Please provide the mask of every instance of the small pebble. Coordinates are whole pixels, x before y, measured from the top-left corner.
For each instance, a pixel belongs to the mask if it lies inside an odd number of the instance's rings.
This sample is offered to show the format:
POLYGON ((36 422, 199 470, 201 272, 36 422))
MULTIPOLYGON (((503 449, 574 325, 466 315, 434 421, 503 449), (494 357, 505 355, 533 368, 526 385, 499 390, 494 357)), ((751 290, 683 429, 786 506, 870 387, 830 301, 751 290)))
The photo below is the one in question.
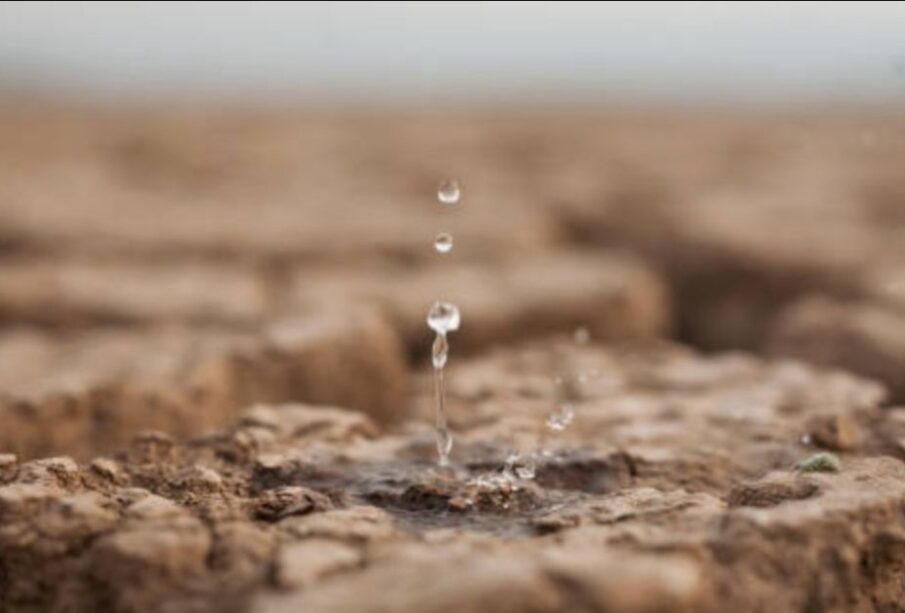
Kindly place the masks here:
POLYGON ((119 477, 121 472, 119 466, 116 461, 108 458, 97 458, 91 462, 90 467, 93 472, 106 479, 111 481, 115 481, 119 477))

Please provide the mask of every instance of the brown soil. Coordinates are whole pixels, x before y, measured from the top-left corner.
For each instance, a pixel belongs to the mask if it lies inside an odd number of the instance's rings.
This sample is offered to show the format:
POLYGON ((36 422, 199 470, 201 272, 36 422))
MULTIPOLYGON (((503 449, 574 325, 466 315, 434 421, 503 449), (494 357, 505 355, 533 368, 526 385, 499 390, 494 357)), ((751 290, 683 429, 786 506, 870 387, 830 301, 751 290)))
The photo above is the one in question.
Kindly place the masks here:
POLYGON ((876 113, 772 117, 610 114, 340 116, 283 112, 122 112, 49 109, 0 109, 0 611, 892 611, 905 609, 905 415, 894 404, 905 396, 905 292, 900 285, 905 217, 905 117, 876 113), (460 304, 464 326, 452 336, 447 400, 455 439, 452 469, 436 468, 425 312, 439 296, 460 304), (449 175, 463 179, 464 203, 446 210, 433 202, 435 183, 449 175), (557 433, 544 420, 565 399, 575 407, 574 423, 557 433), (439 257, 429 246, 440 229, 455 235, 453 255, 439 257), (590 345, 571 338, 577 326, 589 329, 590 345))

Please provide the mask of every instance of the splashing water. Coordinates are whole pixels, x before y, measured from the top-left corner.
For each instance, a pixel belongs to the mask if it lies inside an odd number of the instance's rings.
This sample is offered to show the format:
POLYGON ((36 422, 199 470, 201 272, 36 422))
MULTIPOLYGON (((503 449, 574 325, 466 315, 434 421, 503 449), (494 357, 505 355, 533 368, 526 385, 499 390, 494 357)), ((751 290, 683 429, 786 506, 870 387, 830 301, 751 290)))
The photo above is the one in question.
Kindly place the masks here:
MULTIPOLYGON (((598 371, 593 370, 554 376, 553 381, 555 388, 556 405, 554 411, 547 416, 545 423, 548 430, 555 432, 563 432, 572 422, 575 415, 575 403, 580 401, 583 396, 583 387, 593 378, 598 377, 598 371)), ((580 326, 573 331, 573 341, 579 346, 585 346, 591 342, 591 332, 586 326, 580 326)), ((564 367, 564 356, 559 356, 560 368, 564 367)))
POLYGON ((536 465, 534 459, 529 456, 523 456, 516 453, 511 453, 506 459, 503 471, 503 475, 510 481, 519 481, 517 480, 529 481, 534 479, 536 475, 536 465))
POLYGON ((574 418, 574 406, 570 403, 561 403, 554 412, 549 415, 546 420, 546 426, 551 430, 558 432, 565 430, 572 422, 574 418))
POLYGON ((453 238, 451 234, 445 232, 441 232, 436 237, 434 243, 434 248, 438 253, 445 254, 451 252, 453 248, 453 238))
POLYGON ((497 471, 480 474, 468 480, 466 484, 484 491, 513 491, 519 489, 519 482, 534 480, 536 473, 535 455, 524 456, 512 451, 506 458, 501 468, 497 471))
POLYGON ((445 180, 439 186, 437 194, 438 199, 441 204, 450 205, 456 204, 459 202, 461 195, 461 191, 458 182, 454 180, 445 180))

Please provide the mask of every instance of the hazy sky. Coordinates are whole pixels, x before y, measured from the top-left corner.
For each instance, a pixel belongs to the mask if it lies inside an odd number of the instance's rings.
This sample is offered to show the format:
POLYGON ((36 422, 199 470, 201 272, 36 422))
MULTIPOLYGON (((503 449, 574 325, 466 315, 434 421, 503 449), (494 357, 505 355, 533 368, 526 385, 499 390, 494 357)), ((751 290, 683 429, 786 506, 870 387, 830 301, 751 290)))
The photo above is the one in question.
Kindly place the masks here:
POLYGON ((905 100, 905 3, 857 2, 821 3, 654 2, 650 3, 320 3, 4 2, 0 4, 0 86, 8 88, 57 88, 98 96, 167 96, 176 93, 259 96, 291 94, 353 103, 380 100, 423 100, 570 99, 583 96, 724 101, 905 100))

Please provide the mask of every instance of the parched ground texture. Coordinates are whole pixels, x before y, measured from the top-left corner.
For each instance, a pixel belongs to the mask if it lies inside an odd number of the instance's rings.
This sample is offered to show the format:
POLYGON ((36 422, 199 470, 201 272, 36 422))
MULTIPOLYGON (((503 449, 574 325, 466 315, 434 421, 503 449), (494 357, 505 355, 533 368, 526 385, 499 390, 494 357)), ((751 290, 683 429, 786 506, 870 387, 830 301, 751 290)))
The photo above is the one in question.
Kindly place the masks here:
POLYGON ((905 115, 883 112, 752 115, 634 112, 415 114, 182 109, 118 111, 59 108, 11 101, 0 106, 0 611, 376 611, 381 612, 468 611, 905 611, 905 412, 898 405, 905 397, 905 115), (427 309, 439 297, 461 306, 463 327, 451 335, 446 402, 455 439, 450 469, 436 467, 427 309), (462 180, 463 202, 446 208, 435 202, 436 185, 447 176, 462 180), (440 230, 454 234, 453 253, 440 256, 430 246, 440 230))

